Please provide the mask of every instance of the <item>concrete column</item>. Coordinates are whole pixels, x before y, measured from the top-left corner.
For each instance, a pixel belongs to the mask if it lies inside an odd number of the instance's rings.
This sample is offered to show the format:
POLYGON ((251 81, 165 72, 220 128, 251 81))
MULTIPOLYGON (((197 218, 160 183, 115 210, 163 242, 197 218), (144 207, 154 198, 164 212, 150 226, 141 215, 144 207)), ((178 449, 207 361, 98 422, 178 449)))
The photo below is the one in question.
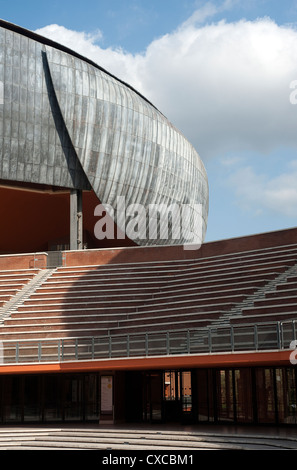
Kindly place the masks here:
POLYGON ((77 250, 83 248, 83 223, 82 200, 82 191, 74 189, 75 190, 70 190, 70 250, 77 250))

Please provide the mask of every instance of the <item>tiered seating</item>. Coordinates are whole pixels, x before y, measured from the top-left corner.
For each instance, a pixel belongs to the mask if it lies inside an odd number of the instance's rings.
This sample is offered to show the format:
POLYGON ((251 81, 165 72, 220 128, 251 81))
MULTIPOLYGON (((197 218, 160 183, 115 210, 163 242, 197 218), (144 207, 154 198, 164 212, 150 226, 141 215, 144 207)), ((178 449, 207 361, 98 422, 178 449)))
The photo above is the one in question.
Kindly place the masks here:
MULTIPOLYGON (((61 338, 125 333, 162 331, 206 326, 259 289, 295 265, 297 258, 297 245, 293 245, 211 257, 202 259, 143 263, 66 268, 58 268, 55 272, 5 323, 0 339, 30 339, 61 338)), ((279 313, 284 308, 278 304, 279 313)), ((246 310, 243 315, 247 318, 246 310)), ((293 301, 288 303, 294 305, 293 301)))
POLYGON ((275 289, 270 291, 265 292, 265 297, 254 301, 254 305, 250 307, 242 309, 242 317, 231 320, 232 324, 245 323, 257 323, 267 321, 297 320, 297 274, 289 274, 285 282, 276 285, 275 289))
POLYGON ((2 307, 18 292, 39 272, 39 269, 22 269, 18 270, 4 270, 0 271, 0 307, 2 307))

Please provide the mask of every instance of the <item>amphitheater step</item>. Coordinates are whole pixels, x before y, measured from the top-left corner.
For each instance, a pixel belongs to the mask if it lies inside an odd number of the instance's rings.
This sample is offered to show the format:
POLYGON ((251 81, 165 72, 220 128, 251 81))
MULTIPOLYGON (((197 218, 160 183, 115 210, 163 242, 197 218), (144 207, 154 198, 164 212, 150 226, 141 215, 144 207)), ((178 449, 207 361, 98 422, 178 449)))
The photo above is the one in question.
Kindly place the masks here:
MULTIPOLYGON (((183 451, 204 450, 287 450, 296 449, 297 443, 297 438, 295 434, 289 437, 262 433, 249 431, 241 434, 216 430, 202 431, 197 430, 189 431, 182 429, 165 430, 157 426, 153 429, 122 428, 94 426, 95 427, 74 428, 64 427, 9 428, 0 430, 0 450, 102 450, 146 450, 150 451, 159 450, 179 450, 183 451)), ((142 458, 142 454, 138 454, 137 458, 142 458)), ((193 464, 193 461, 188 463, 193 464)))
POLYGON ((18 307, 20 305, 39 287, 42 283, 46 281, 49 277, 56 269, 43 269, 36 272, 32 278, 28 282, 28 283, 24 285, 22 289, 18 291, 15 295, 0 308, 0 325, 4 323, 5 319, 10 317, 10 316, 18 307))

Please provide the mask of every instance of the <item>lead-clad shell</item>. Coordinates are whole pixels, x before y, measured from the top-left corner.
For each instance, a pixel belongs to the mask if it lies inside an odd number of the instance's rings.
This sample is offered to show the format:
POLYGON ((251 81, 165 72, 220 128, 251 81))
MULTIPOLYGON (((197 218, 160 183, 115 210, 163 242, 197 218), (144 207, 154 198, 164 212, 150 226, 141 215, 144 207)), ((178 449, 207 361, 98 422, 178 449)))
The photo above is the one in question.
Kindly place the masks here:
MULTIPOLYGON (((94 64, 57 44, 52 44, 47 40, 25 30, 0 27, 0 179, 52 185, 66 188, 93 189, 100 201, 115 208, 115 221, 121 228, 125 228, 116 210, 119 198, 124 198, 126 206, 141 205, 147 210, 150 206, 167 207, 178 204, 190 210, 185 211, 183 223, 190 226, 194 217, 199 218, 197 238, 202 242, 206 232, 208 209, 208 188, 207 175, 201 159, 194 148, 160 111, 131 87, 94 64)), ((157 239, 144 238, 135 240, 141 245, 174 243, 171 238, 164 239, 160 233, 157 239)), ((187 237, 182 230, 179 239, 174 244, 184 243, 187 237)))

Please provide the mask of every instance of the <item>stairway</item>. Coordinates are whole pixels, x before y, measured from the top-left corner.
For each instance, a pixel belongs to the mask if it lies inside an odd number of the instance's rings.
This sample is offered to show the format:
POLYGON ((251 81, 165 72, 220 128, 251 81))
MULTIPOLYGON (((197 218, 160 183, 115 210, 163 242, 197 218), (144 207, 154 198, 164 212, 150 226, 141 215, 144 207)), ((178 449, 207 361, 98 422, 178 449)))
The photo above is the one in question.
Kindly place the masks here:
POLYGON ((23 304, 23 302, 31 296, 34 291, 52 275, 56 268, 52 269, 44 269, 40 270, 38 274, 37 274, 20 290, 8 301, 4 305, 0 310, 0 326, 4 324, 5 319, 9 318, 13 313, 17 311, 18 307, 23 304))
MULTIPOLYGON (((226 432, 227 429, 203 431, 196 430, 188 431, 181 429, 163 429, 156 426, 152 429, 122 428, 113 427, 105 428, 95 426, 92 427, 71 428, 51 427, 1 428, 0 433, 0 450, 104 450, 109 451, 114 450, 135 451, 139 450, 150 451, 143 454, 133 454, 137 461, 144 458, 144 462, 148 455, 150 459, 148 463, 152 464, 157 450, 165 450, 170 451, 179 450, 182 463, 193 464, 194 460, 189 459, 186 463, 184 451, 190 456, 189 451, 202 450, 289 450, 296 449, 297 441, 297 436, 276 435, 272 433, 265 434, 258 431, 253 434, 252 430, 239 433, 226 432)), ((102 458, 109 455, 105 453, 100 457, 100 463, 103 463, 102 458)), ((169 463, 169 455, 165 456, 165 462, 169 463)))
MULTIPOLYGON (((213 328, 214 332, 216 328, 230 328, 230 321, 235 319, 242 318, 242 311, 246 308, 253 307, 255 302, 262 299, 265 299, 266 294, 275 290, 277 285, 285 285, 288 280, 291 276, 297 275, 297 264, 292 265, 286 271, 281 273, 251 294, 249 295, 243 300, 230 309, 228 312, 223 312, 221 316, 215 320, 211 321, 208 326, 213 328)), ((194 336, 196 345, 199 346, 204 344, 206 340, 208 340, 206 331, 197 331, 194 336)))

